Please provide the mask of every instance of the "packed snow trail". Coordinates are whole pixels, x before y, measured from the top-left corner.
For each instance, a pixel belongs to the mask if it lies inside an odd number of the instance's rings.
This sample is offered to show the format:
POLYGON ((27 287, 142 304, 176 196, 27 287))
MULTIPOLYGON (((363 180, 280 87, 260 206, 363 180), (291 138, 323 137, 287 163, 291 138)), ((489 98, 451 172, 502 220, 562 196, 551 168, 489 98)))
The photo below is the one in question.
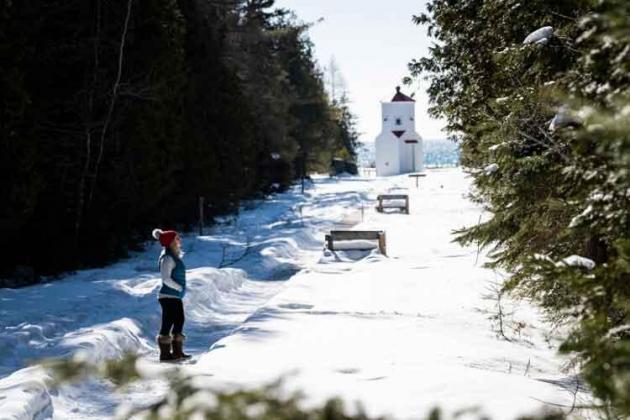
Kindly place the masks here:
MULTIPOLYGON (((93 361, 119 357, 126 352, 136 352, 151 360, 158 359, 154 339, 161 319, 156 295, 160 280, 156 265, 160 246, 152 242, 146 251, 106 268, 81 271, 47 283, 21 289, 0 289, 0 418, 110 418, 118 404, 125 400, 146 401, 159 394, 162 384, 158 381, 140 386, 125 396, 116 395, 106 383, 93 381, 52 391, 48 387, 48 373, 37 366, 26 368, 33 361, 53 357, 66 357, 80 352, 93 361)), ((184 237, 185 262, 188 269, 188 292, 185 301, 187 350, 196 353, 204 352, 217 340, 231 332, 283 287, 284 281, 321 253, 320 231, 340 225, 350 226, 360 220, 358 210, 374 186, 366 180, 342 182, 319 177, 303 196, 296 190, 272 196, 269 200, 246 203, 239 215, 226 218, 223 225, 211 229, 209 235, 198 237, 190 235, 184 237)))
POLYGON ((495 419, 511 419, 546 408, 571 407, 574 402, 572 377, 562 373, 563 360, 557 356, 536 311, 527 304, 505 309, 505 334, 511 341, 498 337, 496 327, 489 319, 495 311, 496 301, 484 298, 500 275, 481 266, 485 259, 476 248, 463 248, 453 242, 452 230, 477 224, 482 211, 465 198, 470 183, 459 170, 431 171, 418 189, 405 177, 388 178, 389 184, 380 184, 378 193, 407 192, 411 201, 411 214, 368 212, 365 222, 355 228, 386 230, 388 258, 376 253, 325 252, 317 263, 293 277, 283 290, 245 322, 235 333, 220 340, 189 369, 192 374, 213 374, 207 385, 214 387, 251 387, 271 382, 286 374, 286 388, 304 391, 309 403, 317 404, 330 397, 340 396, 351 405, 359 400, 372 415, 390 415, 396 418, 424 418, 432 407, 441 406, 447 413, 475 407, 495 419))

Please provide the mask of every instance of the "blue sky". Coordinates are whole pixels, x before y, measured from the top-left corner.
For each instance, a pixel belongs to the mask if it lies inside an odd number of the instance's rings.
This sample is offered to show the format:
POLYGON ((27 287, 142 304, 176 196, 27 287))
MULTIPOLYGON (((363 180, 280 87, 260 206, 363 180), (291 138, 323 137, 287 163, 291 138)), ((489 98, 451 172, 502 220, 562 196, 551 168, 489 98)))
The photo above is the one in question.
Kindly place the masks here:
MULTIPOLYGON (((306 22, 315 22, 322 18, 322 22, 316 23, 309 33, 315 45, 316 55, 322 67, 327 65, 333 55, 345 80, 352 101, 351 108, 358 117, 362 141, 373 141, 380 131, 380 101, 390 99, 395 92, 395 86, 401 84, 401 79, 408 74, 406 65, 411 59, 425 55, 431 42, 426 34, 426 29, 413 24, 411 20, 414 14, 418 14, 424 10, 425 2, 421 0, 277 0, 276 5, 294 10, 299 18, 306 22)), ((441 138, 446 136, 442 133, 443 122, 432 119, 427 115, 428 100, 423 87, 403 87, 403 92, 409 94, 416 90, 416 111, 417 131, 425 138, 441 138)))

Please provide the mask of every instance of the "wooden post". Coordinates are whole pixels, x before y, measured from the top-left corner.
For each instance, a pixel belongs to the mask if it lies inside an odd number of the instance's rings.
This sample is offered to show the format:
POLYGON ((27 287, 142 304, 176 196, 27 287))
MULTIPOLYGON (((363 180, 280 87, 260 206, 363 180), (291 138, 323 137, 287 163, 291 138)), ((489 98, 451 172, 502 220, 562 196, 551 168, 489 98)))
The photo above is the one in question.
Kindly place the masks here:
POLYGON ((302 152, 301 165, 301 194, 303 195, 305 191, 305 186, 306 166, 306 153, 302 152))
POLYGON ((325 242, 326 240, 327 247, 330 251, 334 251, 333 246, 333 242, 332 235, 328 234, 325 237, 325 242))
POLYGON ((379 248, 381 252, 384 256, 387 256, 386 243, 386 236, 385 232, 381 232, 378 237, 379 248))
POLYGON ((405 198, 405 211, 408 216, 410 214, 409 203, 409 198, 407 195, 405 198))
POLYGON ((204 226, 204 197, 200 196, 199 199, 199 236, 203 236, 204 226))
POLYGON ((416 188, 420 187, 419 186, 419 179, 420 177, 424 177, 427 175, 423 173, 413 173, 408 176, 411 177, 415 178, 416 188))

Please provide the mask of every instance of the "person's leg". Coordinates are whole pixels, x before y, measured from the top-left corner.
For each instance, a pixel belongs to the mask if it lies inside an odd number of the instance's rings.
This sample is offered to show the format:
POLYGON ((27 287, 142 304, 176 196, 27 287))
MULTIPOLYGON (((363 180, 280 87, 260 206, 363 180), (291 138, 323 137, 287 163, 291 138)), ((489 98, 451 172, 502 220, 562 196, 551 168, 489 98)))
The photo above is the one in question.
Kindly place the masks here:
POLYGON ((156 338, 156 340, 160 350, 160 361, 167 361, 175 359, 171 350, 172 342, 172 338, 170 334, 170 331, 174 323, 173 313, 175 312, 171 301, 175 299, 164 298, 158 300, 162 309, 162 322, 159 334, 156 338))
POLYGON ((159 334, 163 336, 167 336, 171 334, 171 330, 175 323, 176 319, 176 315, 177 309, 173 301, 177 301, 180 299, 161 298, 159 302, 162 309, 162 322, 159 334))
POLYGON ((173 340, 172 344, 173 352, 173 356, 178 359, 191 357, 191 356, 183 352, 183 345, 185 338, 184 334, 182 332, 185 319, 183 306, 183 302, 177 298, 178 304, 174 312, 175 314, 175 320, 173 330, 173 340))
POLYGON ((173 299, 173 326, 172 333, 174 336, 178 334, 182 334, 183 330, 183 326, 185 321, 184 309, 183 308, 183 303, 181 299, 173 299))

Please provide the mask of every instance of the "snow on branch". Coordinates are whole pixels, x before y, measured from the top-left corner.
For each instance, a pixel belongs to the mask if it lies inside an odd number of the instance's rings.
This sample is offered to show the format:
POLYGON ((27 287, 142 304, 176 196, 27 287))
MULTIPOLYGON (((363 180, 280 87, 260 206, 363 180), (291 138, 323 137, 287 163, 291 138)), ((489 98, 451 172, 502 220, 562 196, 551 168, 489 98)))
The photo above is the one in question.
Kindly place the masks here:
POLYGON ((565 266, 578 267, 583 267, 589 270, 595 269, 596 264, 593 260, 583 257, 576 255, 572 255, 565 258, 556 264, 557 267, 565 266))
POLYGON ((629 323, 624 325, 618 326, 613 328, 609 330, 606 336, 609 338, 617 336, 628 331, 630 331, 630 327, 629 323))
POLYGON ((548 128, 549 132, 553 132, 559 129, 567 127, 572 127, 576 128, 582 125, 582 121, 580 119, 567 114, 561 111, 557 113, 551 121, 548 128))
POLYGON ((582 213, 572 219, 569 225, 569 228, 574 228, 580 225, 580 224, 589 214, 593 212, 593 206, 589 205, 582 213))
POLYGON ((490 175, 494 173, 499 169, 499 165, 495 163, 494 163, 487 165, 484 169, 484 171, 486 175, 490 175))
POLYGON ((488 148, 488 151, 493 152, 501 148, 502 147, 506 146, 508 144, 505 142, 501 142, 503 143, 500 143, 493 145, 488 148))
POLYGON ((545 26, 538 29, 528 35, 523 42, 523 44, 534 44, 545 45, 553 35, 553 27, 549 26, 545 26))

